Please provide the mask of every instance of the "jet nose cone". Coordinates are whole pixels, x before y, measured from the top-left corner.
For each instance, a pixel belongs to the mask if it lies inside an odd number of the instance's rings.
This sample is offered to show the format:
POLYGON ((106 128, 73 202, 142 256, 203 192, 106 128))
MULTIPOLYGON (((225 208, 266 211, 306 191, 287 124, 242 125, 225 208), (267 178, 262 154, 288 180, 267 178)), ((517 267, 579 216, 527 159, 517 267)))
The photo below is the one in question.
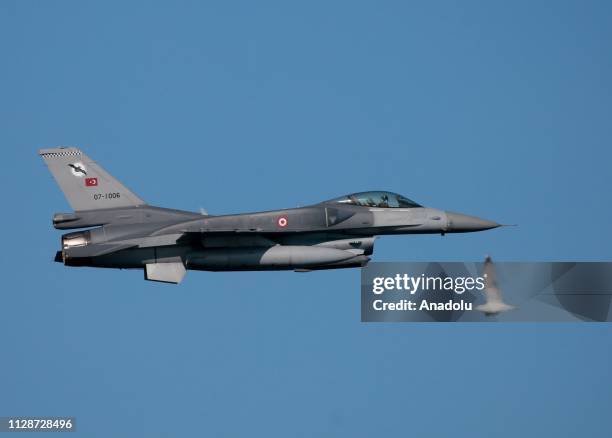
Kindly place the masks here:
POLYGON ((445 212, 448 220, 447 232, 470 232, 486 230, 499 227, 499 223, 476 217, 452 212, 445 212))

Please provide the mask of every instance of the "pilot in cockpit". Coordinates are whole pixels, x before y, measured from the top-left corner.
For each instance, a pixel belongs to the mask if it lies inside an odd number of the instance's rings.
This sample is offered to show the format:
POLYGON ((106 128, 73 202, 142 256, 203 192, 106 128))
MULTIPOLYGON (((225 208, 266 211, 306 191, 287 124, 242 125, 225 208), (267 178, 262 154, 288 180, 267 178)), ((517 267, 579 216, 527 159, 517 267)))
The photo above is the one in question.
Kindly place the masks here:
POLYGON ((383 194, 381 198, 381 202, 379 203, 378 207, 385 208, 389 208, 389 199, 387 194, 383 194))

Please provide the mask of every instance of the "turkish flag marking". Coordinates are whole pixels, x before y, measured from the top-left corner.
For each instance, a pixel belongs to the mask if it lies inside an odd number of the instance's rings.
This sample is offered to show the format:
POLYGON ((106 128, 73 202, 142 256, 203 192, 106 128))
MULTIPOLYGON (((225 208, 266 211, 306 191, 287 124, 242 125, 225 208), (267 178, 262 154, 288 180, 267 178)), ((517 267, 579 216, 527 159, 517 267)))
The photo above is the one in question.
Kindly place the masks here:
POLYGON ((85 178, 85 186, 88 187, 98 186, 98 179, 96 178, 85 178))

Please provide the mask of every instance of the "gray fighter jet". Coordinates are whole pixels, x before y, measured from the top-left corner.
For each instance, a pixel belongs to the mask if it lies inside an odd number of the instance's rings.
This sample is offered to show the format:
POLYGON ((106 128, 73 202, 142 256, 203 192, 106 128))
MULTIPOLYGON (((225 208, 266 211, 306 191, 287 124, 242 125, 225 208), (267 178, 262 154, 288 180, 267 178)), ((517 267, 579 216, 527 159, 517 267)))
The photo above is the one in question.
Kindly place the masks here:
POLYGON ((304 207, 280 210, 217 216, 152 206, 147 204, 78 149, 73 146, 39 150, 40 154, 75 212, 57 213, 52 217, 55 229, 88 229, 64 234, 61 239, 61 251, 57 252, 55 260, 69 266, 144 269, 144 279, 172 283, 181 283, 187 269, 208 271, 285 270, 305 271, 365 266, 373 252, 375 236, 396 234, 451 233, 480 231, 498 227, 498 223, 462 214, 424 207, 405 197, 391 192, 377 191, 356 193, 304 207))

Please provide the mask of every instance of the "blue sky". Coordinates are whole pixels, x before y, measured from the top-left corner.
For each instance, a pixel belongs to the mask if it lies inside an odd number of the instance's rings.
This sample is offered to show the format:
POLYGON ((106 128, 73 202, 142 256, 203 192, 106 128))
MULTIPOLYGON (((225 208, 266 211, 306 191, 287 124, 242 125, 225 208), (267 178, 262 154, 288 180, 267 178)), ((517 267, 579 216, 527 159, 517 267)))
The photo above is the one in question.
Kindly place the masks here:
POLYGON ((141 272, 66 268, 52 261, 61 233, 50 227, 51 214, 70 209, 35 150, 64 144, 79 146, 150 204, 218 214, 291 207, 370 188, 396 191, 427 205, 520 225, 476 234, 381 238, 376 243, 375 261, 480 260, 488 253, 498 260, 610 260, 612 207, 609 202, 612 122, 612 8, 609 2, 183 2, 63 2, 3 1, 0 6, 0 102, 4 243, 0 305, 0 415, 76 415, 81 437, 127 436, 369 436, 392 435, 439 436, 610 436, 612 397, 610 325, 360 324, 358 269, 309 273, 189 273, 180 287, 143 282, 141 272))

